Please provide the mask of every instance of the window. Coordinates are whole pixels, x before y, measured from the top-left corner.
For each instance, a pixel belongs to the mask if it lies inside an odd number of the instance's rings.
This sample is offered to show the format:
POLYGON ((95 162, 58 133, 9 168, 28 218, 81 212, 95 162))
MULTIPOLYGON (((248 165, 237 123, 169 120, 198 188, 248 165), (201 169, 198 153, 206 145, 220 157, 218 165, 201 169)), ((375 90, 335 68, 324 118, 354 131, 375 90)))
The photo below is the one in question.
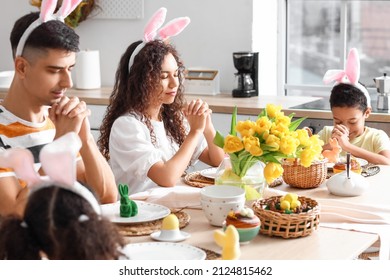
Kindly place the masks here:
POLYGON ((350 48, 354 47, 359 50, 361 69, 360 81, 367 86, 374 96, 376 91, 373 79, 386 73, 390 75, 390 1, 329 0, 284 0, 279 2, 284 15, 284 20, 280 21, 282 30, 286 30, 283 40, 285 58, 283 62, 279 61, 285 68, 280 71, 282 77, 278 82, 284 85, 285 95, 329 96, 329 86, 325 86, 322 81, 323 76, 328 69, 344 69, 345 60, 350 48))

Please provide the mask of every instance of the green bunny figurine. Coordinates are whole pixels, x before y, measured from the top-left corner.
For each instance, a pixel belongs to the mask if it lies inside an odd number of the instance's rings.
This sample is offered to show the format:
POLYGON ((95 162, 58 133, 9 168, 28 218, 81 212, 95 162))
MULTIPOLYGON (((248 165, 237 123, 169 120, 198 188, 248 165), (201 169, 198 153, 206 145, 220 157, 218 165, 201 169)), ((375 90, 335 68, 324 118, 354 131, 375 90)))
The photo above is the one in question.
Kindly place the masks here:
POLYGON ((132 200, 129 198, 128 189, 128 185, 124 184, 119 184, 119 192, 121 197, 120 200, 120 217, 132 217, 137 215, 138 213, 138 207, 136 203, 132 200))

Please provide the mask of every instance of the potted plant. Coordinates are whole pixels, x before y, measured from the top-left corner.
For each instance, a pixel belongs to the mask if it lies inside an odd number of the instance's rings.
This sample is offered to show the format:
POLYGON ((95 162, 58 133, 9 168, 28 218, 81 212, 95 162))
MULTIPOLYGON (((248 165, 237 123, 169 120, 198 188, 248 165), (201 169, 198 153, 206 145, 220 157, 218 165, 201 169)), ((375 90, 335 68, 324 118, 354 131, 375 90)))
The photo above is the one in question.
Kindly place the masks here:
MULTIPOLYGON (((83 0, 69 16, 65 19, 65 23, 69 26, 73 28, 77 27, 82 21, 86 20, 89 15, 90 15, 92 11, 98 7, 95 2, 95 0, 83 0)), ((33 6, 40 8, 41 6, 42 0, 30 0, 30 4, 33 6)), ((62 0, 57 1, 57 10, 62 4, 62 0)))

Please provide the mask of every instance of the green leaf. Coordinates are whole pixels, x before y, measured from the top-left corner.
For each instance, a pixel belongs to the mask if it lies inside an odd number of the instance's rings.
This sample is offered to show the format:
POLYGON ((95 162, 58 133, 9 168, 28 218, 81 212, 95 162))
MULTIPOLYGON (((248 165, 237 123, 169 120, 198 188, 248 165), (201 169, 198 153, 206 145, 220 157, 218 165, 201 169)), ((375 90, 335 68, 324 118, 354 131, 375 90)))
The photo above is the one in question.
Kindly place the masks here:
POLYGON ((257 118, 258 118, 258 119, 262 117, 267 116, 267 113, 265 107, 260 113, 257 118))
MULTIPOLYGON (((269 154, 261 156, 263 162, 265 163, 272 162, 276 163, 280 163, 280 162, 277 158, 276 156, 275 158, 275 153, 269 154)), ((281 153, 277 153, 279 154, 278 157, 284 157, 286 156, 281 153)))
POLYGON ((231 121, 231 125, 230 134, 234 136, 237 136, 236 128, 237 122, 237 106, 235 106, 233 112, 231 121))
POLYGON ((233 161, 237 161, 239 159, 237 154, 235 153, 231 153, 233 154, 229 154, 230 160, 233 161))
POLYGON ((295 113, 291 113, 291 114, 287 116, 291 119, 294 117, 295 113))
POLYGON ((244 185, 245 195, 247 201, 256 200, 260 198, 261 198, 261 196, 259 192, 252 187, 250 186, 244 185))
POLYGON ((275 150, 275 148, 276 147, 265 144, 261 143, 260 146, 260 147, 263 151, 263 155, 266 151, 275 152, 274 148, 275 150))
POLYGON ((213 141, 214 144, 221 148, 225 147, 224 146, 224 136, 218 131, 217 131, 213 141))
POLYGON ((289 128, 290 131, 295 131, 298 127, 306 118, 307 117, 303 117, 291 122, 289 128))

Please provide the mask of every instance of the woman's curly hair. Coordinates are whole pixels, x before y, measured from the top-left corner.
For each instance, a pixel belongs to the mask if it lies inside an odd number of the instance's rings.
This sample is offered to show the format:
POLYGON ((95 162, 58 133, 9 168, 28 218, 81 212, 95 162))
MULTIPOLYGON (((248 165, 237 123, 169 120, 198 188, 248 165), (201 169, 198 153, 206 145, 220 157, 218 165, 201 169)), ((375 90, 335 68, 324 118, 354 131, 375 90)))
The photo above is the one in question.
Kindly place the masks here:
POLYGON ((116 80, 103 121, 100 127, 100 136, 98 140, 98 145, 100 150, 107 160, 110 158, 109 153, 109 139, 112 126, 116 119, 125 114, 132 114, 140 116, 143 123, 148 127, 153 144, 156 144, 156 138, 150 121, 150 117, 147 113, 147 109, 155 98, 155 93, 161 86, 160 82, 162 66, 164 59, 168 54, 172 54, 176 61, 180 70, 178 74, 179 84, 176 96, 174 102, 170 104, 164 104, 161 109, 160 114, 169 137, 181 146, 185 138, 185 129, 183 121, 182 108, 184 104, 183 70, 184 68, 177 51, 171 44, 167 44, 159 40, 155 40, 145 44, 145 45, 135 57, 134 62, 129 73, 128 63, 131 55, 135 49, 143 41, 138 41, 130 45, 122 56, 116 74, 116 80))

